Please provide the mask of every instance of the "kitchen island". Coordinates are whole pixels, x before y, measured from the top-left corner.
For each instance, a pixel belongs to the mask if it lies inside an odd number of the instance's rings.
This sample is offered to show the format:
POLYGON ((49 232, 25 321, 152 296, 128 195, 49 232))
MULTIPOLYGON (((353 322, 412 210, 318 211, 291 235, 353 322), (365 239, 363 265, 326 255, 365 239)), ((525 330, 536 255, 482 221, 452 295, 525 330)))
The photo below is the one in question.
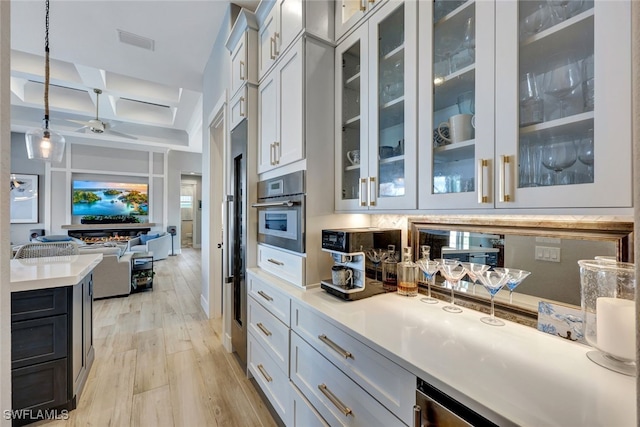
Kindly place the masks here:
MULTIPOLYGON (((479 320, 486 314, 467 309, 458 315, 442 311, 443 302, 428 305, 420 301, 422 296, 411 298, 392 293, 350 302, 341 301, 318 288, 304 290, 293 286, 259 269, 250 269, 250 278, 269 285, 268 295, 275 298, 281 293, 288 295, 291 301, 292 347, 298 335, 308 342, 318 334, 331 339, 347 357, 328 359, 381 403, 385 394, 395 396, 395 383, 365 384, 356 370, 350 370, 346 363, 353 364, 362 359, 362 351, 357 355, 353 345, 361 342, 369 352, 383 356, 389 365, 396 365, 406 370, 414 381, 420 378, 461 404, 497 425, 542 426, 637 426, 635 378, 610 371, 590 361, 585 354, 593 348, 541 332, 533 328, 510 322, 501 327, 486 325, 479 320), (306 334, 305 328, 320 322, 325 324, 324 330, 306 334), (314 320, 304 324, 304 317, 314 320)), ((401 389, 407 389, 397 401, 397 407, 384 405, 408 426, 416 384, 404 379, 401 389)), ((292 359, 290 377, 325 420, 332 403, 326 405, 312 387, 304 389, 304 381, 296 381, 298 368, 292 359)), ((334 350, 316 344, 323 356, 328 358, 334 350)))
POLYGON ((92 365, 94 357, 93 340, 93 292, 92 271, 102 259, 102 254, 75 255, 11 260, 11 315, 12 405, 14 425, 21 425, 40 420, 63 416, 66 412, 75 408, 92 365))

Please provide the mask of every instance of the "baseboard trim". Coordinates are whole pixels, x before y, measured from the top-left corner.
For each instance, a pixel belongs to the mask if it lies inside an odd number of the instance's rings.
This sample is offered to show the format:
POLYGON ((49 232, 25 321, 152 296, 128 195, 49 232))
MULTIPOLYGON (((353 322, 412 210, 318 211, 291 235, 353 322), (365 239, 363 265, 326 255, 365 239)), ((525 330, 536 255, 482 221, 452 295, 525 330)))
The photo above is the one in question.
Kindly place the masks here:
POLYGON ((231 337, 229 334, 225 333, 223 337, 223 345, 229 354, 230 353, 233 351, 232 346, 231 337))
POLYGON ((204 295, 201 294, 200 303, 201 301, 201 306, 205 313, 208 319, 209 317, 210 319, 209 304, 209 303, 207 299, 205 299, 204 295))

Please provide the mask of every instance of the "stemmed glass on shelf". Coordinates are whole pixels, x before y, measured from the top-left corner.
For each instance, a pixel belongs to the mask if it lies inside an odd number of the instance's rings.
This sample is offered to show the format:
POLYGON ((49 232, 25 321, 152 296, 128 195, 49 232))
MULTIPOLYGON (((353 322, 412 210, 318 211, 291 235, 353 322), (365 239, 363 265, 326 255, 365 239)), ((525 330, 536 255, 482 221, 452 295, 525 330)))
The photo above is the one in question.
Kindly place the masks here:
POLYGON ((508 278, 508 269, 495 269, 485 271, 484 273, 478 276, 481 282, 490 295, 491 303, 491 311, 489 317, 482 317, 480 320, 484 323, 495 326, 502 326, 505 324, 502 320, 495 318, 494 303, 494 297, 507 282, 508 278))
POLYGON ((531 272, 523 270, 512 268, 494 268, 494 270, 505 274, 509 277, 508 278, 506 285, 509 290, 509 303, 512 303, 512 298, 514 289, 531 274, 531 272))
POLYGON ((578 155, 574 141, 563 136, 552 136, 547 144, 543 146, 542 153, 542 164, 548 169, 554 172, 554 176, 553 185, 558 185, 561 183, 559 178, 562 171, 572 166, 577 161, 578 155))
POLYGON ((446 259, 443 258, 435 260, 440 264, 440 270, 446 281, 449 285, 451 289, 451 300, 450 305, 444 306, 442 310, 452 313, 458 313, 462 312, 461 308, 455 305, 454 292, 462 278, 467 274, 467 270, 463 266, 457 259, 446 259))
POLYGON ((566 97, 572 93, 581 83, 581 69, 574 53, 570 52, 568 53, 564 52, 553 56, 548 60, 552 68, 544 74, 543 83, 544 92, 554 97, 558 100, 560 109, 560 117, 566 117, 567 113, 566 97))
POLYGON ((593 168, 594 162, 594 148, 593 129, 589 129, 587 134, 584 138, 580 140, 578 149, 577 153, 578 159, 581 163, 587 166, 588 172, 589 182, 593 182, 594 176, 593 168))
POLYGON ((467 275, 471 280, 473 284, 474 288, 474 294, 475 292, 475 286, 477 282, 478 284, 479 279, 479 275, 483 274, 486 271, 491 267, 483 264, 467 262, 462 262, 463 267, 467 270, 467 275))
POLYGON ((382 261, 387 257, 387 253, 385 250, 378 248, 370 248, 365 250, 365 254, 370 261, 374 264, 375 272, 375 281, 378 283, 382 283, 378 278, 379 267, 382 261))
POLYGON ((427 303, 434 304, 439 301, 431 296, 431 287, 435 282, 435 277, 438 271, 439 271, 440 265, 438 261, 423 258, 416 261, 416 263, 420 269, 423 273, 427 283, 428 291, 427 297, 421 299, 421 301, 427 303))

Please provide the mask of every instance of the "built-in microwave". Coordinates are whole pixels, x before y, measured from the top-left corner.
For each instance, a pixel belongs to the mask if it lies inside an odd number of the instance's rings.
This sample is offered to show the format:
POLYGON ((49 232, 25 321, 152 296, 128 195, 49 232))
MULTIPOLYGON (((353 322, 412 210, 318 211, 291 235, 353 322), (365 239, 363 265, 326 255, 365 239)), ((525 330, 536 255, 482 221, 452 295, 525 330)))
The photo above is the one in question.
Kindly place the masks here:
POLYGON ((258 202, 251 206, 258 209, 258 241, 266 244, 300 253, 305 253, 305 178, 304 171, 297 171, 280 177, 258 182, 258 202))

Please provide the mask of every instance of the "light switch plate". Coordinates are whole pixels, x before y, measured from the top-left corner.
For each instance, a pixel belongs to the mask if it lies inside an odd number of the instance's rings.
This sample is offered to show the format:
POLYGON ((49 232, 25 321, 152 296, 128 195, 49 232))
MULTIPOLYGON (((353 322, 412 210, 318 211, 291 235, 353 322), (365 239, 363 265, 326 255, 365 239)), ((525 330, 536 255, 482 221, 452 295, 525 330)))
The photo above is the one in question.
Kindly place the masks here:
POLYGON ((535 260, 545 261, 550 262, 560 262, 560 256, 561 252, 559 247, 555 247, 535 246, 535 260))

